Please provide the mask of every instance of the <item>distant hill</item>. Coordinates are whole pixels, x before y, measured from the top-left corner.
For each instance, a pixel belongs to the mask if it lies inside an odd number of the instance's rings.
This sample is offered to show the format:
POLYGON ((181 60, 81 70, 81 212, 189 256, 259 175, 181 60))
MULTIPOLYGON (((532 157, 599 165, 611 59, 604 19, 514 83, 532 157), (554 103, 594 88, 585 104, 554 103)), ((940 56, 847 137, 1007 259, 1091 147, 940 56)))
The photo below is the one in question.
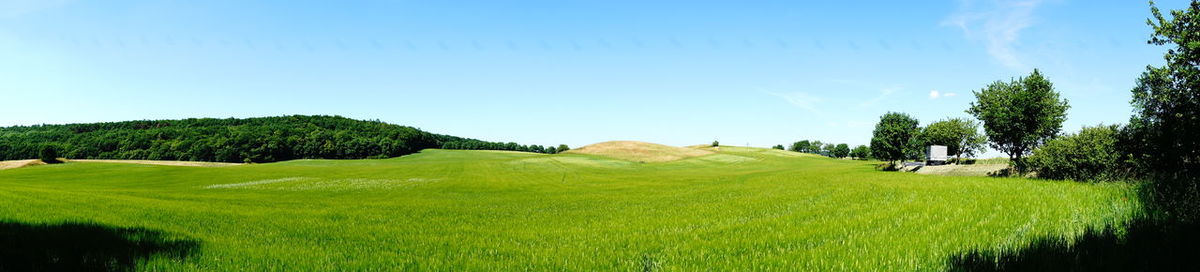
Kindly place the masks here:
POLYGON ((538 146, 526 146, 513 143, 497 143, 426 132, 415 128, 376 121, 355 120, 339 116, 293 116, 250 118, 158 120, 52 125, 19 126, 0 128, 0 160, 13 160, 37 158, 42 149, 48 147, 58 152, 59 156, 74 159, 179 160, 225 162, 269 162, 297 159, 353 159, 394 157, 413 153, 426 148, 455 147, 472 147, 469 149, 486 149, 528 151, 543 150, 538 146))
POLYGON ((565 153, 586 154, 595 155, 630 161, 641 162, 661 162, 670 161, 713 154, 715 152, 692 148, 677 147, 651 143, 634 141, 608 141, 589 145, 568 151, 565 153))

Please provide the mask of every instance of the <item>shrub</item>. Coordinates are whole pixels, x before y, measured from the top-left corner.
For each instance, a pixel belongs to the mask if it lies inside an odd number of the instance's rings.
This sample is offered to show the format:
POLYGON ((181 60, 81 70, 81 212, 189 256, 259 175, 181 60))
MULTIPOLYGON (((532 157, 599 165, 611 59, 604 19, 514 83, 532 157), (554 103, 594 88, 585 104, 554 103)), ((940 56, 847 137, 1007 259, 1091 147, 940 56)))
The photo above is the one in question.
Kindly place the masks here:
POLYGON ((717 141, 713 141, 711 145, 713 147, 717 147, 719 146, 719 142, 717 141))
POLYGON ((1069 179, 1081 181, 1089 180, 1094 181, 1118 178, 1116 169, 1121 168, 1122 156, 1118 149, 1119 137, 1119 127, 1114 125, 1106 126, 1086 127, 1076 134, 1064 136, 1047 141, 1043 146, 1035 150, 1033 155, 1029 157, 1028 165, 1030 169, 1036 171, 1039 177, 1053 179, 1069 179))
POLYGON ((49 163, 58 163, 58 155, 57 148, 51 145, 44 145, 41 149, 39 153, 39 157, 42 162, 49 163))

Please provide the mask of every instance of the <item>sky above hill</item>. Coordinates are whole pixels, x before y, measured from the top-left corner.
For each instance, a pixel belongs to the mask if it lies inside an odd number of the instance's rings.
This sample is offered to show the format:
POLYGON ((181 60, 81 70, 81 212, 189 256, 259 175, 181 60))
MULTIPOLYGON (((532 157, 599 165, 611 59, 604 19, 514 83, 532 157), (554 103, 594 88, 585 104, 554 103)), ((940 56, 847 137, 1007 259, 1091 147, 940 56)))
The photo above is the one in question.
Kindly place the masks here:
MULTIPOLYGON (((1131 112, 1129 90, 1146 65, 1160 65, 1165 48, 1147 45, 1149 8, 1144 1, 1027 0, 1023 1, 442 1, 59 1, 0 0, 0 126, 125 120, 325 114, 409 125, 433 132, 489 140, 548 145, 564 143, 576 146, 607 140, 638 140, 674 145, 702 144, 715 140, 734 145, 768 146, 806 139, 866 145, 878 116, 890 111, 909 113, 925 124, 948 117, 965 117, 974 90, 1040 69, 1071 104, 1064 130, 1071 133, 1086 125, 1125 123, 1131 112)), ((1162 9, 1183 9, 1187 1, 1159 1, 1162 9)))

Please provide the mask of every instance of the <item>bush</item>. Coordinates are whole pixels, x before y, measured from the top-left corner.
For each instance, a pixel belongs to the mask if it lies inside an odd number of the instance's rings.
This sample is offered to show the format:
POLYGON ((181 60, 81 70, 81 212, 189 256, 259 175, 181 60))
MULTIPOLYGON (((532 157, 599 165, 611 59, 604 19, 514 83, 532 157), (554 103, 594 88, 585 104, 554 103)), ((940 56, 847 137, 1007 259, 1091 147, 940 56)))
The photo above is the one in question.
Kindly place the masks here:
POLYGON ((39 158, 42 162, 49 163, 58 163, 58 154, 57 150, 54 146, 48 145, 44 145, 41 149, 39 153, 39 158))
POLYGON ((717 147, 719 146, 719 142, 717 141, 713 141, 711 145, 713 147, 717 147))
POLYGON ((1117 178, 1116 169, 1121 168, 1122 156, 1118 149, 1119 137, 1119 127, 1114 125, 1108 126, 1085 127, 1077 134, 1064 136, 1047 141, 1043 146, 1035 150, 1033 155, 1028 158, 1028 165, 1039 177, 1053 179, 1069 179, 1081 181, 1089 180, 1093 181, 1113 179, 1117 178))

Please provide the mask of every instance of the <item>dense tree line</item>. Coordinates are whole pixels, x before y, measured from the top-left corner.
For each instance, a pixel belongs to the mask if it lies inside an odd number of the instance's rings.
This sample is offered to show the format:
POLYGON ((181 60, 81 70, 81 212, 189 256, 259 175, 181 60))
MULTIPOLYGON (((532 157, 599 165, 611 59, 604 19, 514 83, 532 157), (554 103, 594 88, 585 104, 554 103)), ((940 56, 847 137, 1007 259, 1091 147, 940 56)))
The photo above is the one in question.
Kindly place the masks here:
POLYGON ((119 159, 241 162, 269 162, 296 159, 353 159, 394 157, 413 153, 426 148, 450 147, 454 149, 484 149, 546 152, 546 148, 508 143, 504 144, 430 133, 413 128, 376 121, 364 121, 335 116, 298 116, 289 116, 236 119, 197 118, 178 120, 156 120, 50 125, 19 126, 0 128, 0 160, 39 158, 48 149, 58 156, 74 159, 119 159))
POLYGON ((798 152, 817 154, 830 157, 839 158, 844 158, 850 156, 851 150, 847 144, 842 144, 824 143, 820 141, 812 140, 801 140, 791 144, 789 148, 785 149, 783 145, 777 145, 772 148, 783 150, 788 150, 798 152))

